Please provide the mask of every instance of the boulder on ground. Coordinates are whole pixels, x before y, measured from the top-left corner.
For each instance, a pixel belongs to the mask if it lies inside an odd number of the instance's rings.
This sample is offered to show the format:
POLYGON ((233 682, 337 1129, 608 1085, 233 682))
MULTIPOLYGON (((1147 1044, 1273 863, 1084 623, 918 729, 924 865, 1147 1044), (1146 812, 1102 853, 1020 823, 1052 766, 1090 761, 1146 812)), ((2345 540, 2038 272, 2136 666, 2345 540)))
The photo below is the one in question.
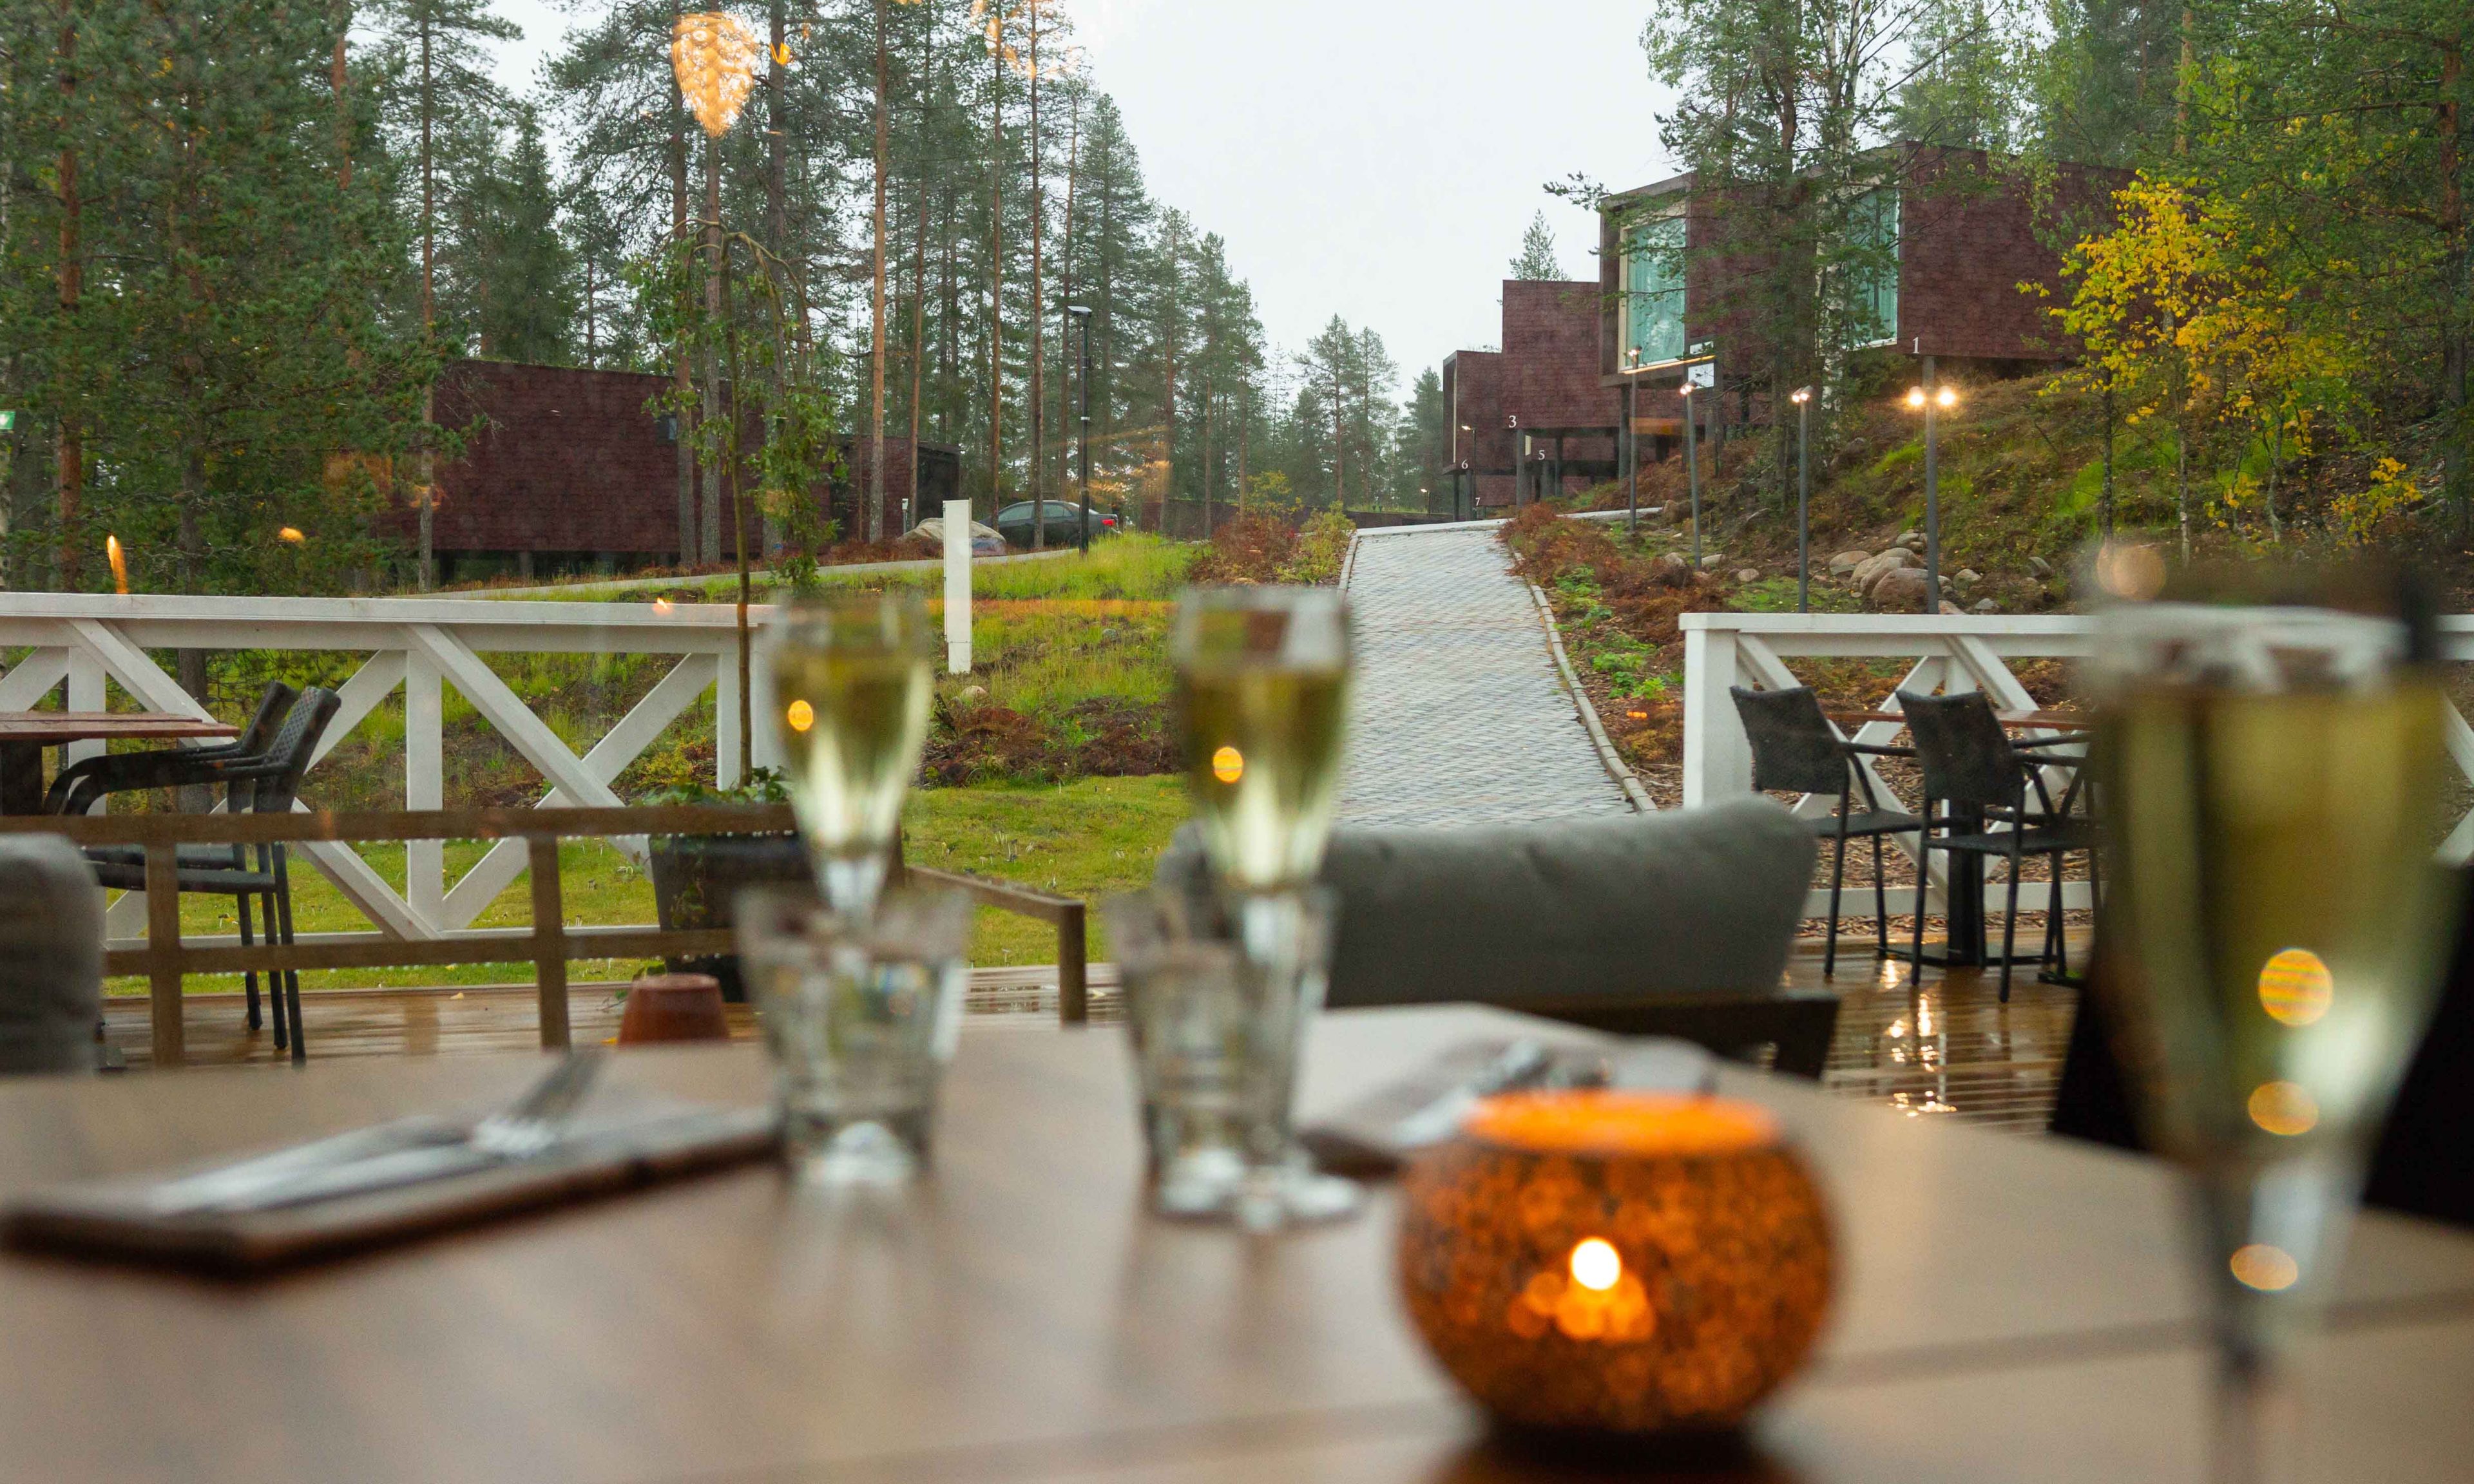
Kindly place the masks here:
POLYGON ((1923 551, 1927 543, 1926 537, 1921 530, 1910 529, 1902 533, 1897 539, 1897 544, 1904 546, 1912 551, 1919 552, 1923 551))
POLYGON ((1896 567, 1881 572, 1873 583, 1866 596, 1871 606, 1878 610, 1888 612, 1917 612, 1925 610, 1928 586, 1923 571, 1910 567, 1896 567))
POLYGON ((1663 554, 1657 560, 1657 565, 1661 568, 1686 572, 1691 564, 1683 553, 1670 551, 1663 554))
POLYGON ((1954 604, 1945 599, 1940 605, 1938 611, 1943 614, 1950 615, 1964 616, 1963 611, 1954 604))
POLYGON ((1758 568, 1746 567, 1735 570, 1734 579, 1738 584, 1749 584, 1758 581, 1761 575, 1758 568))
POLYGON ((1721 554, 1713 552, 1704 556, 1701 561, 1701 568, 1706 571, 1717 571, 1722 563, 1723 558, 1721 554))
POLYGON ((1984 598, 1977 602, 1973 607, 1973 611, 1979 614, 1989 614, 1998 612, 2000 609, 1999 605, 1994 599, 1984 598))
POLYGON ((1962 568, 1955 575, 1955 582, 1960 585, 1972 585, 1981 580, 1981 574, 1970 568, 1962 568))
POLYGON ((1829 559, 1828 567, 1829 574, 1834 578, 1845 577, 1854 573, 1862 563, 1871 560, 1874 554, 1860 549, 1851 549, 1834 554, 1829 559))
POLYGON ((2026 562, 2031 575, 2040 580, 2050 578, 2052 574, 2053 569, 2050 563, 2041 557, 2030 556, 2026 562))
POLYGON ((1873 586, 1887 573, 1919 565, 1917 559, 1904 548, 1894 546, 1859 564, 1853 570, 1852 579, 1861 594, 1869 597, 1873 586))

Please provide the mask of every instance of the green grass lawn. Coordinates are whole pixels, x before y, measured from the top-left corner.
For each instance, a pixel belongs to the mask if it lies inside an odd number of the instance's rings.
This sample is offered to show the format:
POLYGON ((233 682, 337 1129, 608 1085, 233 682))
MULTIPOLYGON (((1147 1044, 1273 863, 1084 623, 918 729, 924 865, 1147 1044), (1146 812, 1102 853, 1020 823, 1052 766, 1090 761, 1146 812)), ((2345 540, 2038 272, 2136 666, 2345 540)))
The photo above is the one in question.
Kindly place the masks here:
MULTIPOLYGON (((999 877, 1094 901, 1147 881, 1154 859, 1187 811, 1179 780, 1172 777, 1086 778, 1060 785, 988 785, 914 791, 906 811, 906 851, 915 864, 999 877)), ((650 880, 621 851, 601 841, 570 841, 561 847, 562 885, 570 925, 649 923, 656 919, 650 880)), ((531 978, 530 962, 491 965, 304 972, 303 989, 520 982, 531 978)), ((982 966, 1054 963, 1054 929, 1036 921, 983 908, 974 941, 973 962, 982 966)), ((302 932, 366 930, 369 924, 316 870, 295 861, 295 930, 302 932)), ((233 930, 230 900, 190 896, 182 900, 183 932, 202 936, 233 930)), ((521 874, 476 920, 476 926, 521 926, 530 922, 528 880, 521 874)), ((359 846, 363 859, 400 892, 405 881, 403 845, 359 846)), ((643 965, 626 961, 576 961, 570 971, 578 980, 632 977, 643 965)), ((487 843, 448 841, 445 851, 450 882, 487 852, 487 843)), ((238 990, 238 975, 191 977, 191 993, 238 990)), ((1094 913, 1090 952, 1095 961, 1105 956, 1104 930, 1094 913)), ((109 984, 113 993, 143 993, 143 980, 123 977, 109 984)))

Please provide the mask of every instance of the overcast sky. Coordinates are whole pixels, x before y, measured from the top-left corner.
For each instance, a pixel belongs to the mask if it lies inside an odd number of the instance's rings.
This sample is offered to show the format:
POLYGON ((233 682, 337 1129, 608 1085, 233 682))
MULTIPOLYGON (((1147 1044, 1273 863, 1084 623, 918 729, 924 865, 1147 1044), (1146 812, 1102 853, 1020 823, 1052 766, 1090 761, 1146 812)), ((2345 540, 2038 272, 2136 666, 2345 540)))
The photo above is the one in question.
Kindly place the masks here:
MULTIPOLYGON (((1497 342, 1499 285, 1534 210, 1545 209, 1566 275, 1595 277, 1593 218, 1544 195, 1542 184, 1580 172, 1618 189, 1671 174, 1652 118, 1668 101, 1648 80, 1637 37, 1651 0, 1252 0, 1247 7, 1200 5, 1193 0, 1068 0, 1097 83, 1119 102, 1152 192, 1225 237, 1233 268, 1250 282, 1264 326, 1275 347, 1294 349, 1335 314, 1380 332, 1408 380, 1449 351, 1497 342)), ((501 61, 508 84, 524 86, 567 22, 546 0, 498 0, 497 10, 528 32, 501 61)))

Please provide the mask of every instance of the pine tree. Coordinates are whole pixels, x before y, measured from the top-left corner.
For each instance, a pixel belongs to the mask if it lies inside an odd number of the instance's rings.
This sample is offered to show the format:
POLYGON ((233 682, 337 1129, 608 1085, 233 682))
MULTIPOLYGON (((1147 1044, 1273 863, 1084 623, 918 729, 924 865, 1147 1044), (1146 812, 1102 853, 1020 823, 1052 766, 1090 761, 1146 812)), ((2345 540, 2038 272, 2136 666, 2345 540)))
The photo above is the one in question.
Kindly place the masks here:
POLYGON ((481 354, 492 358, 542 364, 568 364, 574 355, 578 285, 574 251, 562 235, 558 220, 558 201, 535 111, 527 107, 519 111, 513 149, 496 161, 479 198, 480 233, 471 247, 474 263, 473 325, 481 354))
POLYGON ((1561 280, 1564 275, 1557 259, 1555 238, 1542 210, 1538 211, 1524 233, 1520 250, 1510 265, 1509 276, 1514 279, 1530 280, 1561 280))

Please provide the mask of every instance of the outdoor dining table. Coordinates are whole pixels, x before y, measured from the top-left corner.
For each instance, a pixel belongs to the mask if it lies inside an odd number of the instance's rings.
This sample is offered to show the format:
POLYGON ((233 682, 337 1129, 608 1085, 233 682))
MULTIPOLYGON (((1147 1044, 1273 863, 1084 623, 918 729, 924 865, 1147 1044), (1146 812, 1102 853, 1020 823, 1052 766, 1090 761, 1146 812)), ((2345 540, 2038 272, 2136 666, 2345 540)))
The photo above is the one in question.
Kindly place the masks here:
MULTIPOLYGON (((1990 954, 1987 943, 1982 873, 1955 873, 1948 896, 1943 954, 1924 961, 1937 967, 1996 966, 2000 959, 1990 954)), ((2041 709, 1998 711, 1996 716, 2005 730, 2050 731, 2055 741, 2076 741, 2093 724, 2084 713, 2041 709)), ((1833 710, 1827 714, 1842 730, 1870 724, 1904 724, 1906 718, 1900 712, 1878 710, 1833 710)), ((1963 833, 1981 827, 1982 820, 1975 811, 1953 809, 1952 821, 1963 833)), ((1911 957, 1910 950, 1892 948, 1893 957, 1911 957)), ((2075 763, 2076 757, 2055 757, 2055 762, 2075 763)), ((2020 962, 2030 955, 2013 955, 2012 963, 2020 962)))
MULTIPOLYGON (((821 1193, 759 1164, 251 1283, 0 1254, 0 1478, 222 1481, 1083 1481, 1345 1480, 1372 1484, 1595 1478, 1611 1466, 1552 1461, 1493 1433, 1419 1348, 1395 1293, 1395 1195, 1379 1186, 1357 1220, 1264 1238, 1146 1215, 1128 1060, 1119 1030, 968 1029, 942 1096, 934 1175, 907 1191, 821 1193)), ((1622 1477, 1756 1481, 2186 1481, 2202 1476, 2209 1357, 2174 1180, 2160 1163, 2055 1139, 1977 1131, 1828 1096, 1807 1083, 1730 1069, 1721 1089, 1769 1105, 1802 1143, 1836 1209, 1835 1311, 1807 1372, 1771 1402, 1734 1448, 1635 1443, 1615 1454, 1622 1477)), ((0 1196, 45 1182, 157 1167, 422 1111, 502 1102, 539 1071, 537 1058, 474 1055, 0 1085, 0 1196)), ((2305 1386, 2315 1480, 2462 1481, 2474 1435, 2474 1234, 2382 1214, 2358 1225, 2324 1346, 2305 1386)), ((1492 1010, 1441 1007, 1329 1014, 1313 1032, 1304 1099, 1310 1116, 1397 1077, 1449 1045, 1515 1035, 1589 1042, 1590 1034, 1492 1010)), ((619 1052, 607 1082, 712 1102, 761 1100, 768 1079, 760 1052, 747 1045, 619 1052)))
POLYGON ((123 713, 59 711, 0 711, 0 814, 26 815, 41 813, 45 789, 41 755, 43 749, 82 741, 230 739, 239 730, 231 724, 163 713, 123 713))

